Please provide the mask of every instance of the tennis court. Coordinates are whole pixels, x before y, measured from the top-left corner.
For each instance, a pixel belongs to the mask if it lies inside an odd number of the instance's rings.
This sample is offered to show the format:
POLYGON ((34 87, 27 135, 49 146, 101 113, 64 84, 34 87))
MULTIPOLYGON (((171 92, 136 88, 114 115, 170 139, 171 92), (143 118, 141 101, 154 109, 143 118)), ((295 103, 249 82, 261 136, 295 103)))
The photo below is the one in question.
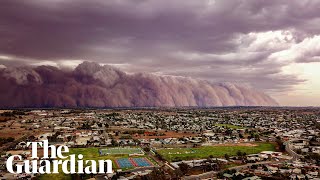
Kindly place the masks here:
POLYGON ((118 159, 117 158, 116 163, 119 168, 129 168, 134 167, 134 166, 131 161, 127 158, 121 158, 123 159, 118 159))
POLYGON ((138 167, 142 167, 153 166, 153 165, 147 158, 143 157, 144 158, 126 158, 116 159, 115 162, 119 168, 127 168, 138 167))
POLYGON ((136 164, 139 168, 140 167, 152 166, 151 162, 147 159, 145 158, 132 158, 132 159, 136 164))

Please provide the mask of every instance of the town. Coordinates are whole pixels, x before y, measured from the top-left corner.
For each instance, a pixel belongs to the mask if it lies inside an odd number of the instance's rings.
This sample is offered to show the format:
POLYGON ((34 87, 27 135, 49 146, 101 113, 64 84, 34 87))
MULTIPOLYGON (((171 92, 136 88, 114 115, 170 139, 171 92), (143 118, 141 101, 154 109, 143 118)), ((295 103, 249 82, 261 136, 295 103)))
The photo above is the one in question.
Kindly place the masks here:
MULTIPOLYGON (((304 108, 282 107, 219 107, 215 108, 154 108, 120 109, 26 109, 0 110, 0 149, 1 153, 0 170, 0 179, 124 179, 237 179, 320 179, 320 108, 308 107, 304 108), (22 160, 31 159, 31 147, 27 146, 27 142, 48 140, 51 145, 68 146, 71 154, 83 154, 86 159, 102 160, 111 159, 113 166, 113 172, 106 174, 65 174, 61 172, 57 174, 43 174, 31 173, 13 174, 8 172, 5 165, 7 159, 13 155, 20 155, 22 159, 15 159, 13 164, 17 167, 22 164, 22 160)), ((41 148, 38 153, 43 155, 41 148)))

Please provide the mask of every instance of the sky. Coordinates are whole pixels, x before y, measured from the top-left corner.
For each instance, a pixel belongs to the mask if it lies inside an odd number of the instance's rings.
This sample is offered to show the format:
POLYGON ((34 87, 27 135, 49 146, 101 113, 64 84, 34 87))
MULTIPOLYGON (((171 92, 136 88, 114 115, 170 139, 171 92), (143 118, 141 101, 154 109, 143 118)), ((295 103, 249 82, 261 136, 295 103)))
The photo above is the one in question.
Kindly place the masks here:
POLYGON ((298 106, 320 106, 320 88, 320 14, 320 0, 314 0, 175 0, 115 0, 111 1, 101 0, 0 0, 0 68, 13 66, 36 65, 50 65, 62 68, 73 68, 84 61, 93 61, 102 64, 113 65, 127 72, 144 72, 165 75, 184 76, 216 82, 231 82, 250 85, 267 93, 277 100, 281 105, 298 106))

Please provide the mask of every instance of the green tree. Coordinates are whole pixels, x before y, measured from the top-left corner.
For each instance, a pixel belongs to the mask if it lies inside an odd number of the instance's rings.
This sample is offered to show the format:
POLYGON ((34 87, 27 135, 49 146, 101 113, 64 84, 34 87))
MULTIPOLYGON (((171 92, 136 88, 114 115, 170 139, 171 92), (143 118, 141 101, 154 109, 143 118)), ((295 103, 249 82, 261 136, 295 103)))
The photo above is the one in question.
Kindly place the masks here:
POLYGON ((142 149, 146 152, 150 152, 150 147, 145 147, 142 149))
POLYGON ((224 155, 225 159, 229 161, 230 160, 230 156, 227 154, 224 155))
POLYGON ((183 174, 187 174, 189 172, 190 168, 191 167, 187 164, 183 162, 179 164, 179 168, 183 174))

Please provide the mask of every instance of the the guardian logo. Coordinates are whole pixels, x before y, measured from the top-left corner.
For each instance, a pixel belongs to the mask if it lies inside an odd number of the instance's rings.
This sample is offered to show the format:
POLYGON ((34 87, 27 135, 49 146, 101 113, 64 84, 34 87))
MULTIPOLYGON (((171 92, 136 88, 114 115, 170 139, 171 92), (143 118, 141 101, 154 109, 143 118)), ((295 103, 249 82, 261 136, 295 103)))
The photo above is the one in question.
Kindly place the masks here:
POLYGON ((28 173, 26 174, 37 173, 44 174, 59 173, 59 166, 61 166, 63 173, 68 174, 76 174, 74 173, 83 174, 112 173, 112 160, 98 160, 98 163, 94 160, 83 160, 83 156, 81 153, 77 156, 74 154, 68 156, 64 156, 63 153, 68 153, 70 149, 66 146, 61 146, 57 147, 53 145, 48 146, 48 141, 46 140, 42 142, 28 142, 26 146, 31 146, 32 153, 31 160, 25 160, 23 164, 18 164, 14 166, 14 161, 17 159, 22 160, 22 157, 19 155, 15 155, 11 156, 7 159, 6 166, 7 170, 11 173, 17 174, 22 173, 28 173), (43 147, 43 159, 39 158, 37 153, 38 145, 43 147), (49 154, 49 148, 50 150, 50 157, 49 154))

